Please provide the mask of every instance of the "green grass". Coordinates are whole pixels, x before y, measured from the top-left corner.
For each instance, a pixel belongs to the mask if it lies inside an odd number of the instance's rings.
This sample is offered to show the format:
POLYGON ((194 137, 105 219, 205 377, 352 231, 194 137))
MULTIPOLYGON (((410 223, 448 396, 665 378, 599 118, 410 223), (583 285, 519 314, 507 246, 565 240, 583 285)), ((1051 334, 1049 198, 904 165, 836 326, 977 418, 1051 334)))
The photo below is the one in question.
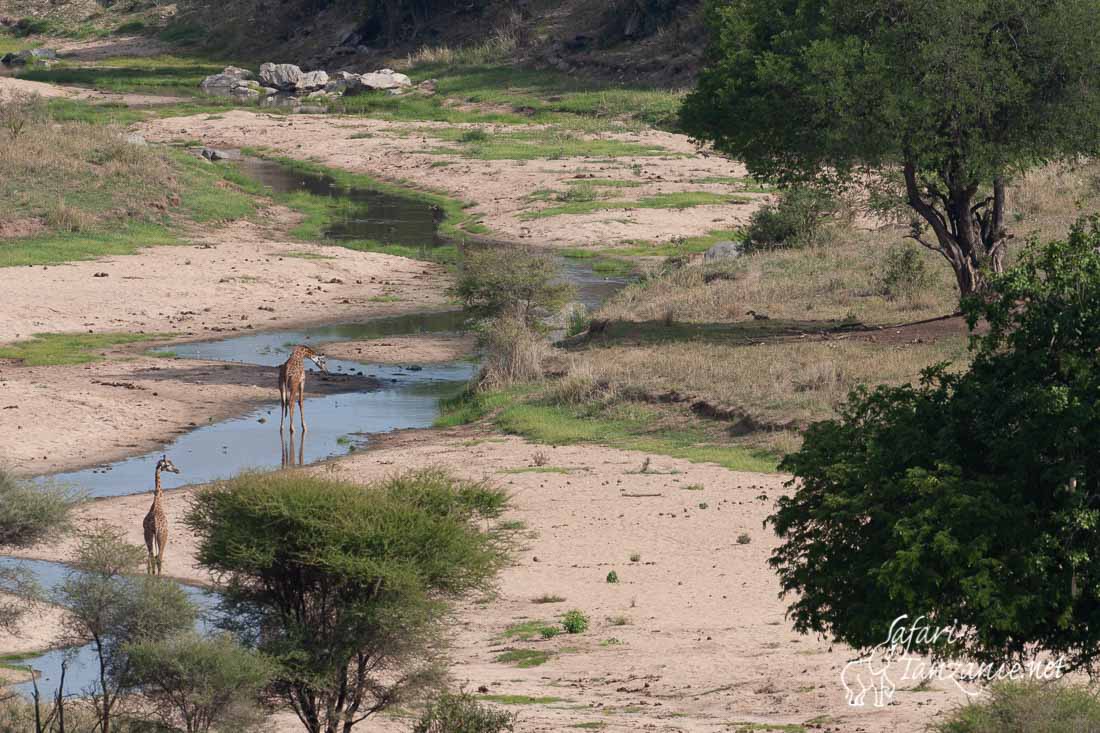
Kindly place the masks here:
POLYGON ((659 146, 642 144, 611 139, 587 138, 565 130, 554 128, 487 133, 483 131, 457 128, 423 128, 419 132, 424 135, 457 144, 454 148, 434 148, 431 152, 446 155, 456 155, 484 160, 526 160, 583 157, 613 158, 627 156, 666 156, 674 154, 659 146))
POLYGON ((6 29, 0 29, 0 56, 9 53, 13 53, 27 49, 38 47, 41 43, 29 41, 28 39, 17 36, 6 29))
POLYGON ((80 364, 102 360, 102 356, 94 352, 120 345, 164 338, 167 334, 104 333, 98 334, 76 333, 44 333, 35 335, 29 340, 16 342, 7 346, 0 346, 0 358, 21 360, 25 366, 47 366, 80 364))
POLYGON ((0 654, 0 668, 8 669, 23 672, 28 671, 28 667, 22 663, 42 654, 42 651, 29 651, 24 652, 0 654))
POLYGON ((218 166, 212 166, 196 157, 181 151, 172 150, 168 153, 181 180, 183 191, 181 195, 181 209, 190 220, 201 223, 242 219, 253 215, 257 212, 256 190, 246 186, 241 186, 237 178, 231 180, 238 186, 228 188, 221 184, 226 178, 224 170, 218 166))
POLYGON ((639 187, 643 185, 643 182, 630 180, 616 179, 587 178, 585 179, 571 179, 565 182, 568 185, 589 185, 598 187, 617 188, 639 187))
POLYGON ((590 260, 593 272, 607 276, 624 277, 634 274, 637 268, 635 263, 623 258, 603 254, 600 250, 577 248, 566 248, 558 251, 562 256, 573 259, 590 260))
POLYGON ((730 724, 735 733, 806 733, 806 729, 803 725, 797 724, 765 723, 751 722, 735 722, 730 724))
POLYGON ((502 432, 522 436, 532 441, 552 445, 565 445, 587 443, 669 456, 695 462, 715 463, 731 470, 762 472, 775 472, 777 465, 777 457, 767 452, 725 443, 695 424, 683 425, 667 420, 668 415, 661 408, 640 403, 624 402, 606 406, 566 406, 541 403, 538 386, 526 386, 473 394, 468 392, 441 403, 442 414, 436 421, 437 427, 452 427, 488 418, 502 432))
POLYGON ((538 650, 514 649, 503 652, 495 657, 495 661, 502 663, 511 664, 519 668, 530 668, 543 665, 552 658, 552 652, 538 650))
POLYGON ((551 696, 535 697, 524 695, 486 694, 479 697, 485 701, 508 705, 535 705, 550 704, 565 701, 561 698, 551 696))
POLYGON ((215 60, 199 56, 163 55, 152 57, 130 58, 109 58, 97 62, 95 66, 77 66, 63 60, 50 68, 30 68, 18 74, 20 78, 48 83, 89 87, 107 91, 123 93, 163 93, 176 95, 201 96, 199 84, 206 76, 219 73, 232 62, 215 60))
POLYGON ((718 176, 710 176, 697 179, 693 182, 700 184, 718 184, 735 186, 741 191, 752 193, 770 193, 774 192, 775 188, 759 182, 752 178, 746 177, 718 176))
POLYGON ((596 730, 604 728, 607 725, 601 721, 591 721, 593 722, 588 722, 573 724, 569 727, 579 729, 587 729, 596 730))
POLYGON ((521 214, 520 219, 528 220, 563 215, 587 214, 605 210, 617 210, 647 208, 682 209, 705 205, 745 204, 748 200, 740 196, 698 191, 700 192, 681 192, 657 194, 644 197, 635 201, 621 200, 599 200, 571 202, 521 214))
POLYGON ((181 240, 164 225, 157 223, 129 223, 109 231, 52 233, 6 241, 0 249, 0 267, 7 267, 27 265, 48 265, 96 258, 101 256, 131 254, 146 246, 181 244, 181 240))
POLYGON ((512 625, 505 629, 502 635, 505 638, 514 638, 525 641, 538 636, 542 628, 550 625, 548 622, 540 620, 527 620, 512 625))
POLYGON ((661 243, 642 240, 633 240, 626 246, 618 246, 608 249, 608 253, 623 257, 671 257, 702 253, 718 242, 727 240, 740 241, 744 235, 738 230, 712 230, 709 234, 677 238, 670 241, 661 243))
POLYGON ((418 65, 408 72, 415 82, 433 78, 437 80, 437 94, 431 97, 409 94, 394 97, 383 93, 359 95, 343 99, 339 107, 343 112, 397 120, 426 120, 456 123, 553 124, 579 130, 594 131, 648 127, 674 128, 683 92, 652 87, 628 87, 619 82, 603 82, 547 70, 527 69, 504 63, 465 64, 440 62, 418 65), (447 97, 485 106, 471 109, 445 104, 447 97))

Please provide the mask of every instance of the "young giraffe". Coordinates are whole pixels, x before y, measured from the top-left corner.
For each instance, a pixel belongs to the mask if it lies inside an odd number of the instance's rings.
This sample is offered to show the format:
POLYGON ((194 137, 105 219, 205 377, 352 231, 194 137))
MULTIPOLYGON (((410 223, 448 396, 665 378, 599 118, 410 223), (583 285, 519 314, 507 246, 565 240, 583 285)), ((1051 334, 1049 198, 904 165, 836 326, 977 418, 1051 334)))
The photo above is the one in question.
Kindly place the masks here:
POLYGON ((305 358, 313 361, 322 372, 326 371, 326 361, 324 356, 318 354, 308 347, 303 345, 299 345, 294 348, 286 362, 279 369, 279 386, 282 412, 280 423, 280 431, 282 431, 284 422, 289 414, 290 432, 294 433, 294 402, 297 401, 303 434, 307 430, 303 406, 305 375, 305 358))
POLYGON ((161 575, 164 548, 167 542, 168 521, 163 505, 163 491, 161 483, 161 471, 166 471, 179 474, 180 470, 163 454, 155 469, 155 486, 153 503, 143 522, 144 537, 148 552, 147 565, 147 573, 161 575))

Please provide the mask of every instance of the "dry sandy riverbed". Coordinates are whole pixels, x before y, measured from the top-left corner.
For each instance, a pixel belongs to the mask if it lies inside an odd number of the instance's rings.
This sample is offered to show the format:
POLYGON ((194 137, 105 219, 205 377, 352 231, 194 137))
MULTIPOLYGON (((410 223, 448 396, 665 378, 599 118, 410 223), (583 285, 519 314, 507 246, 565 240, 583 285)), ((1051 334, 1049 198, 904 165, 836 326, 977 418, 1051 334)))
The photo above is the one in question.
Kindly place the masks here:
MULTIPOLYGON (((807 723, 820 730, 881 732, 920 731, 935 713, 962 701, 945 682, 924 691, 899 690, 896 704, 883 708, 849 708, 838 678, 851 650, 790 631, 775 575, 765 563, 777 540, 762 524, 782 490, 783 476, 731 472, 715 466, 653 456, 649 474, 638 473, 646 454, 586 446, 552 448, 463 430, 403 434, 377 450, 359 453, 308 469, 363 483, 411 467, 442 466, 468 478, 488 478, 510 489, 514 504, 505 519, 524 523, 515 564, 502 573, 498 598, 489 604, 464 607, 454 622, 453 681, 472 690, 485 685, 492 694, 558 698, 555 702, 518 706, 523 733, 560 731, 581 723, 602 722, 612 731, 643 730, 722 731, 734 722, 807 723), (524 642, 502 636, 509 626, 532 618, 553 623, 560 614, 577 607, 593 619, 588 633, 524 642), (494 661, 507 648, 546 650, 553 655, 545 664, 525 669, 494 661), (560 595, 564 602, 544 604, 531 600, 546 593, 560 595), (539 452, 549 460, 541 471, 532 469, 539 452), (619 584, 605 582, 610 569, 619 573, 619 584)), ((171 528, 165 572, 177 577, 206 582, 205 574, 193 565, 194 542, 180 522, 192 490, 182 489, 166 494, 171 528)), ((148 494, 90 502, 80 513, 85 521, 106 521, 124 528, 132 542, 141 542, 141 520, 150 502, 148 494)), ((35 549, 26 556, 52 560, 66 559, 70 544, 35 549)), ((407 730, 407 723, 380 723, 378 730, 407 730)), ((293 731, 297 724, 284 717, 277 730, 293 731)))
POLYGON ((200 139, 207 145, 224 147, 259 146, 275 153, 438 190, 470 203, 495 236, 558 246, 610 244, 632 239, 661 241, 741 226, 766 196, 750 195, 751 203, 700 206, 686 209, 620 209, 526 220, 519 216, 540 206, 529 199, 531 193, 549 188, 563 189, 579 175, 635 180, 642 186, 615 190, 615 198, 637 199, 654 194, 686 191, 735 192, 728 185, 698 182, 705 178, 746 176, 743 165, 715 156, 702 156, 684 135, 653 131, 589 136, 664 147, 670 155, 661 157, 571 158, 529 160, 479 160, 437 153, 449 145, 430 136, 431 129, 487 129, 492 134, 517 130, 514 126, 481 126, 423 122, 409 123, 324 115, 278 115, 237 110, 221 114, 160 119, 141 123, 139 128, 149 140, 164 141, 200 139), (440 160, 453 163, 439 168, 440 160))
POLYGON ((0 343, 26 338, 35 332, 144 332, 206 338, 240 331, 358 320, 379 316, 450 308, 444 294, 450 278, 442 267, 405 258, 291 241, 280 234, 290 213, 276 206, 263 212, 265 224, 242 221, 191 235, 188 245, 152 247, 133 254, 59 265, 0 268, 5 307, 0 319, 0 343))
MULTIPOLYGON (((186 340, 215 338, 258 330, 355 321, 381 316, 451 308, 444 294, 450 279, 444 268, 404 258, 290 241, 279 235, 290 213, 275 207, 267 211, 266 225, 243 221, 193 236, 190 244, 150 248, 134 254, 55 266, 0 268, 0 287, 5 291, 5 312, 0 317, 0 344, 25 339, 36 333, 79 332, 117 332, 159 334, 186 340)), ((0 457, 20 472, 37 474, 105 462, 156 448, 170 438, 197 425, 242 413, 258 402, 276 400, 273 370, 133 357, 146 347, 137 345, 123 358, 85 365, 34 368, 0 360, 0 433, 10 437, 0 445, 0 457), (133 389, 113 385, 134 384, 133 389)), ((325 386, 313 379, 310 388, 325 386)))
POLYGON ((471 355, 476 347, 476 340, 473 335, 445 334, 423 334, 425 335, 393 336, 365 341, 351 341, 326 344, 323 350, 327 356, 345 360, 379 364, 431 364, 457 361, 471 355))

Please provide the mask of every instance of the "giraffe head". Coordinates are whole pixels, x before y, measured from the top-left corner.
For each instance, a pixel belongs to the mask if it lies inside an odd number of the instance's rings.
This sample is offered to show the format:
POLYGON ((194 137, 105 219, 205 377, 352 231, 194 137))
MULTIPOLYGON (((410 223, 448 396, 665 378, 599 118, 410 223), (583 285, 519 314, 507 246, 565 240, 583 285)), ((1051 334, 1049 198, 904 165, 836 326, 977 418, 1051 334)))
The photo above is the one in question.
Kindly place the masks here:
POLYGON ((159 461, 156 468, 158 473, 162 471, 172 472, 170 473, 180 474, 181 472, 172 462, 166 455, 162 455, 162 457, 159 461))
POLYGON ((327 372, 326 356, 312 352, 308 357, 322 372, 327 372))

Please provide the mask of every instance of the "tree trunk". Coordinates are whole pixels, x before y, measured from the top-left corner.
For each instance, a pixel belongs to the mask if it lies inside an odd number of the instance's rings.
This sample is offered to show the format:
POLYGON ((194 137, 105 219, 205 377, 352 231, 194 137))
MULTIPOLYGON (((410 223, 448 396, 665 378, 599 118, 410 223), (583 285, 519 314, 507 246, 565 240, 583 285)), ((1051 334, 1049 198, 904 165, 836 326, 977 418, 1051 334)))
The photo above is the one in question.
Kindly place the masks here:
POLYGON ((1008 238, 1004 225, 1005 201, 1005 186, 1002 178, 997 176, 992 183, 993 195, 975 203, 978 187, 971 183, 961 183, 958 176, 948 174, 943 176, 945 190, 922 189, 918 181, 915 166, 912 162, 906 162, 904 171, 908 203, 931 228, 935 236, 935 242, 925 240, 916 227, 911 237, 926 247, 941 254, 951 266, 955 274, 960 296, 965 297, 983 291, 988 274, 997 274, 1003 271, 1005 247, 1008 238))

